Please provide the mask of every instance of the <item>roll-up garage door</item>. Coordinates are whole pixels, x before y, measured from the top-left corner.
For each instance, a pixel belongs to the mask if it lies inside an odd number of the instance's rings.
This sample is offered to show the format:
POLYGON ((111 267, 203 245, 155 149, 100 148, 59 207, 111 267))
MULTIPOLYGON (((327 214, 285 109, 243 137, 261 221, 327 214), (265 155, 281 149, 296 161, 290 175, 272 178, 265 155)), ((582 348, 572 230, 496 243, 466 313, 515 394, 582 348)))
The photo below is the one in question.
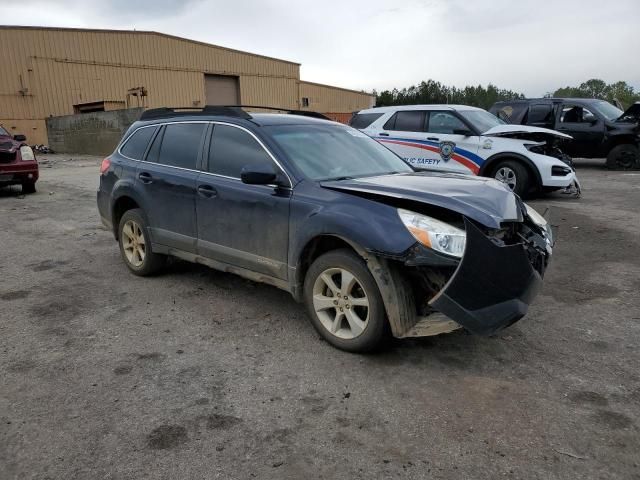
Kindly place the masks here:
POLYGON ((205 89, 206 105, 236 105, 240 103, 239 86, 238 77, 233 76, 211 75, 205 75, 205 89))

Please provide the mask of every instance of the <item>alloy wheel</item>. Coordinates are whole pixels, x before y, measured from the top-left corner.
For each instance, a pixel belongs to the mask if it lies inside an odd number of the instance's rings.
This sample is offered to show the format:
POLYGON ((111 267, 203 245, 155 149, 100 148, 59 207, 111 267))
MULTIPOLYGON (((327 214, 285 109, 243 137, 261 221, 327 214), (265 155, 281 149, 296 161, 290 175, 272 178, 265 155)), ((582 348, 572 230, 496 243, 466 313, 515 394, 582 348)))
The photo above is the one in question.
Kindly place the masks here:
POLYGON ((499 168, 496 173, 494 178, 499 181, 506 184, 513 192, 516 187, 517 181, 517 177, 515 171, 508 167, 504 166, 499 168))
POLYGON ((144 235, 139 224, 132 220, 128 220, 124 225, 122 231, 123 250, 128 262, 135 267, 140 267, 144 261, 146 253, 146 247, 144 235))
POLYGON ((342 339, 353 339, 362 334, 367 327, 370 312, 369 299, 360 281, 348 270, 341 268, 331 268, 324 271, 316 278, 313 289, 313 305, 316 315, 323 327, 333 335, 342 339))

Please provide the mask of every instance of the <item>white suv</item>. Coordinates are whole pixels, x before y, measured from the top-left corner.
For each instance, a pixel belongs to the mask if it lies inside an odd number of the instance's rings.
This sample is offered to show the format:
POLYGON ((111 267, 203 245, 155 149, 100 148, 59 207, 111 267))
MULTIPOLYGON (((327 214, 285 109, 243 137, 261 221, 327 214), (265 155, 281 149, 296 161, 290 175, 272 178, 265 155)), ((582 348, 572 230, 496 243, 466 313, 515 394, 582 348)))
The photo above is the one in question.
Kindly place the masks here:
POLYGON ((412 105, 374 108, 360 111, 352 117, 350 124, 385 145, 415 167, 470 173, 494 178, 508 185, 510 189, 521 196, 537 191, 550 191, 563 189, 580 194, 580 187, 570 159, 556 146, 563 140, 571 140, 570 136, 553 130, 528 126, 507 124, 483 109, 468 106, 452 105, 412 105))

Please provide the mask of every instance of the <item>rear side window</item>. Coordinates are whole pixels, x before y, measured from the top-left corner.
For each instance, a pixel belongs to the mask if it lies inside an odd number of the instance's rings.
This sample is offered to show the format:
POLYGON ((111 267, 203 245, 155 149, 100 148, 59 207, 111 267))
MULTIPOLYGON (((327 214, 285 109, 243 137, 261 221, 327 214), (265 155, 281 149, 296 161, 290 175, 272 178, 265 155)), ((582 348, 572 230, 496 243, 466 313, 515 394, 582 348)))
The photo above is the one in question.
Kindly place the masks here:
POLYGON ((131 135, 124 145, 120 150, 123 155, 129 158, 137 160, 141 160, 146 150, 148 144, 156 129, 156 127, 144 127, 139 129, 131 135))
POLYGON ((266 163, 272 163, 272 159, 261 145, 247 132, 239 128, 218 124, 214 127, 212 139, 210 146, 208 164, 208 171, 215 174, 236 178, 240 178, 241 172, 244 166, 263 165, 266 163))
POLYGON ((354 115, 349 123, 351 127, 358 129, 362 129, 366 128, 383 115, 383 113, 360 113, 354 115))
POLYGON ((425 132, 426 116, 426 111, 409 110, 411 111, 400 111, 395 113, 385 124, 383 128, 386 130, 420 132, 425 132))
POLYGON ((528 124, 539 123, 551 123, 553 120, 553 109, 551 104, 533 104, 529 109, 527 122, 528 124))
POLYGON ((203 134, 205 130, 206 124, 202 123, 169 124, 165 126, 159 153, 157 157, 160 164, 190 169, 196 169, 198 154, 203 134))

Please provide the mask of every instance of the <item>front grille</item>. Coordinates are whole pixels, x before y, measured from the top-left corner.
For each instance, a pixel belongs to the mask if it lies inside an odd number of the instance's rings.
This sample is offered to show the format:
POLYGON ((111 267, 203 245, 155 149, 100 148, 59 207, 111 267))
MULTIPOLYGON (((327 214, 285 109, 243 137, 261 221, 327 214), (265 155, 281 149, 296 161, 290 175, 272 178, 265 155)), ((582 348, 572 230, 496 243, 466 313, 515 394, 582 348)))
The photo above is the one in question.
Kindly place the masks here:
POLYGON ((0 151, 0 163, 10 163, 16 160, 16 152, 10 153, 12 152, 4 152, 0 151))

